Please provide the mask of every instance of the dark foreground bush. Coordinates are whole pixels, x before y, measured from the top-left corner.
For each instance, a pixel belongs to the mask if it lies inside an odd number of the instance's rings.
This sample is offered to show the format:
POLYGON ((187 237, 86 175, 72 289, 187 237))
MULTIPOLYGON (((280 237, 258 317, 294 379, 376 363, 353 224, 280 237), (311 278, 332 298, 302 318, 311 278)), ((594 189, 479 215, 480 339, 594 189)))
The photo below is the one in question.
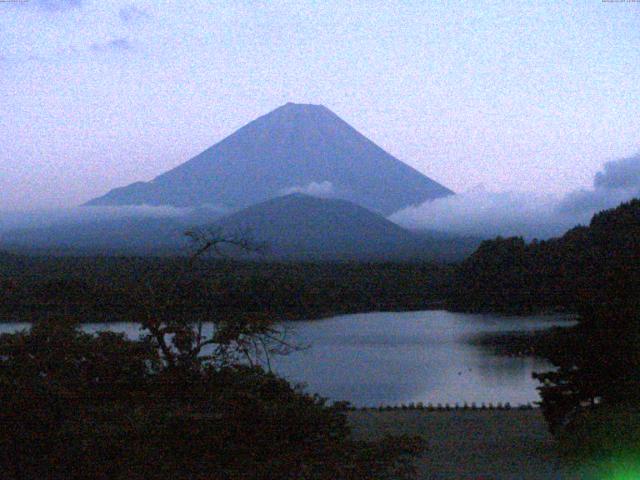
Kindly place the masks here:
POLYGON ((402 478, 411 474, 411 458, 423 448, 418 439, 394 438, 377 443, 352 442, 344 413, 339 409, 327 406, 323 399, 303 393, 285 381, 257 367, 234 365, 215 367, 209 362, 167 365, 151 340, 131 341, 116 333, 104 333, 94 336, 80 332, 74 324, 63 322, 46 322, 33 326, 32 331, 0 336, 0 458, 3 478, 14 479, 344 479, 402 478))
POLYGON ((573 467, 582 478, 589 479, 631 479, 640 478, 640 408, 636 405, 628 404, 611 407, 597 407, 581 412, 573 418, 569 426, 557 435, 559 446, 564 461, 573 467))

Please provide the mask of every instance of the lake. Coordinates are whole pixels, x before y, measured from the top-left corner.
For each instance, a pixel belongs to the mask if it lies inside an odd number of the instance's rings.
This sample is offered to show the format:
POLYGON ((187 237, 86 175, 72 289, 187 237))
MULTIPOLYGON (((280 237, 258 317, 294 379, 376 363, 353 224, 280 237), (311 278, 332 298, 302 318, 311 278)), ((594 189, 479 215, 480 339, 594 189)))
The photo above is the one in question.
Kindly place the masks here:
MULTIPOLYGON (((513 405, 525 404, 539 400, 536 388, 537 382, 531 378, 532 372, 548 370, 552 366, 540 359, 501 357, 468 342, 473 336, 490 332, 531 331, 559 325, 569 326, 571 317, 564 315, 513 317, 467 314, 431 310, 414 312, 377 312, 338 316, 321 320, 290 322, 285 323, 293 342, 310 347, 283 357, 275 357, 272 361, 274 370, 292 381, 306 383, 308 391, 317 393, 332 400, 347 400, 356 406, 394 405, 415 402, 448 404, 509 402, 513 405)), ((106 329, 123 332, 133 339, 139 334, 138 325, 131 323, 95 324, 83 325, 85 331, 94 332, 106 329)), ((9 332, 28 327, 27 323, 0 324, 0 332, 9 332)))

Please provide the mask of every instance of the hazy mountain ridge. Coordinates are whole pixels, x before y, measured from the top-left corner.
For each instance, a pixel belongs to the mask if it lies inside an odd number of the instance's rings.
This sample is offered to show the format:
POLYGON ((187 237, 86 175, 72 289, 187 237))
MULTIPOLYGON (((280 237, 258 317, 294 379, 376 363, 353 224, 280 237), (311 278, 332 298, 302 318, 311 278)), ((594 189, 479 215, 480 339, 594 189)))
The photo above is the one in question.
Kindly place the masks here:
POLYGON ((0 235, 0 246, 12 251, 26 253, 41 253, 61 255, 88 254, 180 255, 189 253, 191 245, 184 234, 187 230, 197 229, 221 232, 226 236, 247 238, 265 247, 261 254, 248 254, 231 249, 226 252, 233 257, 263 260, 316 261, 354 260, 361 261, 458 261, 471 254, 481 241, 434 232, 411 232, 397 225, 380 215, 348 201, 336 199, 323 199, 296 193, 271 199, 218 219, 212 216, 208 220, 202 214, 173 217, 128 217, 76 223, 64 223, 41 228, 16 230, 0 235))
POLYGON ((290 258, 335 259, 362 259, 416 256, 420 254, 418 237, 378 215, 350 202, 334 199, 321 199, 299 194, 291 194, 251 206, 221 219, 214 225, 231 234, 235 232, 245 232, 253 237, 255 241, 266 244, 265 255, 270 256, 290 258))
POLYGON ((456 237, 445 237, 435 232, 411 232, 393 223, 382 216, 348 201, 337 199, 322 199, 300 194, 290 194, 251 206, 221 219, 213 225, 226 233, 243 232, 250 235, 257 243, 263 243, 267 246, 265 256, 271 258, 326 260, 432 260, 449 261, 460 260, 473 251, 480 241, 469 244, 456 237))
POLYGON ((327 195, 345 199, 386 215, 404 207, 454 193, 388 154, 324 106, 289 103, 249 123, 221 141, 188 161, 148 182, 137 182, 125 187, 115 189, 103 196, 89 201, 86 205, 155 205, 194 206, 208 204, 232 210, 237 210, 294 191, 302 191, 310 185, 325 185, 328 189, 327 195))

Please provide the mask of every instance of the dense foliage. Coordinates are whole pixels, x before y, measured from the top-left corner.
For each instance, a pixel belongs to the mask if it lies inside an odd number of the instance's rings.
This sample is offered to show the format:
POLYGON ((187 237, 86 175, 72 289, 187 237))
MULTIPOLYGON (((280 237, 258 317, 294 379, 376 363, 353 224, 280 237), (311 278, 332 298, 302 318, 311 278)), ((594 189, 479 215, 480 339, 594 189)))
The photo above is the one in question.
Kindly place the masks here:
POLYGON ((640 200, 636 199, 612 209, 595 215, 588 227, 580 226, 567 232, 564 236, 544 241, 534 241, 528 244, 521 238, 499 238, 483 242, 476 252, 463 262, 457 270, 449 301, 451 306, 458 309, 472 311, 498 311, 518 313, 532 311, 559 309, 582 313, 598 305, 621 301, 626 302, 637 291, 640 268, 640 243, 639 230, 640 200))
MULTIPOLYGON (((412 473, 411 457, 423 449, 420 439, 400 437, 373 443, 352 441, 343 408, 327 405, 324 399, 307 394, 265 370, 260 362, 272 354, 285 353, 291 348, 271 318, 247 312, 241 315, 190 315, 188 310, 180 312, 181 292, 189 292, 189 299, 197 298, 199 285, 188 268, 183 268, 167 281, 167 289, 157 291, 158 282, 143 282, 137 304, 128 310, 141 323, 142 339, 133 341, 111 331, 93 335, 81 332, 76 316, 58 316, 35 323, 29 331, 0 335, 0 469, 6 479, 244 479, 343 479, 404 478, 412 473), (205 320, 214 324, 210 332, 202 329, 205 320)), ((3 281, 3 301, 10 300, 19 284, 13 279, 3 281)))
POLYGON ((564 432, 586 422, 584 415, 595 415, 603 419, 601 412, 624 405, 634 411, 640 403, 640 200, 635 200, 595 215, 588 227, 577 227, 558 239, 527 244, 521 239, 497 239, 483 244, 478 251, 461 266, 457 281, 460 287, 455 303, 465 309, 515 311, 560 308, 568 309, 579 314, 579 323, 571 335, 555 336, 553 348, 546 349, 546 356, 557 366, 557 370, 538 374, 543 411, 552 430, 558 432, 565 426, 564 432))
POLYGON ((640 409, 637 404, 623 404, 588 410, 572 419, 570 427, 557 433, 559 448, 564 463, 570 465, 577 475, 573 478, 596 479, 637 479, 640 472, 640 409))
POLYGON ((53 314, 75 315, 80 321, 136 320, 141 295, 146 296, 150 287, 159 296, 175 291, 173 306, 176 314, 203 315, 210 311, 231 318, 243 313, 261 313, 272 318, 305 319, 359 311, 423 309, 443 300, 450 282, 451 267, 425 264, 336 263, 254 263, 203 259, 175 287, 175 280, 187 262, 185 258, 67 257, 25 257, 0 254, 0 290, 5 290, 5 301, 0 304, 0 321, 40 318, 53 314))
MULTIPOLYGON (((102 333, 97 336, 82 333, 72 323, 53 321, 36 324, 31 331, 0 337, 0 454, 4 478, 81 479, 162 479, 381 478, 404 454, 416 451, 420 444, 404 439, 374 444, 352 443, 344 415, 338 409, 327 407, 322 399, 301 393, 286 382, 258 368, 231 366, 220 369, 205 365, 198 369, 166 368, 158 351, 148 342, 135 342, 113 333, 102 333)), ((396 465, 408 472, 408 463, 396 465)))

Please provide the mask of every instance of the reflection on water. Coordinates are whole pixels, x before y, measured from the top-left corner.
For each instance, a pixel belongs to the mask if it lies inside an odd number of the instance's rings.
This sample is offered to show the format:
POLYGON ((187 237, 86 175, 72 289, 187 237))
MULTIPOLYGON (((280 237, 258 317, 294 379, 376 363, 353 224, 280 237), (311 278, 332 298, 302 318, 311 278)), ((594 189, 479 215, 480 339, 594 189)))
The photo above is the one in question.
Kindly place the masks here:
MULTIPOLYGON (((275 370, 292 381, 305 383, 308 390, 334 400, 348 400, 358 406, 372 406, 415 402, 432 403, 486 403, 509 402, 513 405, 538 401, 535 381, 531 377, 531 372, 548 369, 550 364, 536 359, 499 357, 467 342, 474 335, 490 332, 527 331, 567 324, 567 316, 525 317, 502 317, 494 315, 475 315, 438 311, 403 312, 389 312, 348 315, 322 320, 286 323, 294 342, 311 347, 288 356, 274 358, 272 363, 275 370)), ((106 329, 125 333, 131 338, 136 338, 140 333, 138 325, 130 323, 89 324, 82 327, 90 333, 106 329)), ((0 324, 0 332, 15 331, 29 325, 28 324, 0 324)))
POLYGON ((335 400, 346 399, 359 406, 417 402, 430 403, 488 403, 509 402, 514 405, 538 401, 535 381, 531 377, 532 372, 551 368, 548 363, 537 359, 498 357, 485 350, 470 344, 468 340, 477 334, 491 332, 529 331, 567 324, 567 317, 502 317, 494 315, 475 315, 438 311, 398 313, 392 312, 359 314, 336 317, 320 321, 299 322, 291 324, 296 340, 313 345, 310 349, 274 360, 275 369, 289 379, 307 384, 309 391, 316 392, 335 400))

